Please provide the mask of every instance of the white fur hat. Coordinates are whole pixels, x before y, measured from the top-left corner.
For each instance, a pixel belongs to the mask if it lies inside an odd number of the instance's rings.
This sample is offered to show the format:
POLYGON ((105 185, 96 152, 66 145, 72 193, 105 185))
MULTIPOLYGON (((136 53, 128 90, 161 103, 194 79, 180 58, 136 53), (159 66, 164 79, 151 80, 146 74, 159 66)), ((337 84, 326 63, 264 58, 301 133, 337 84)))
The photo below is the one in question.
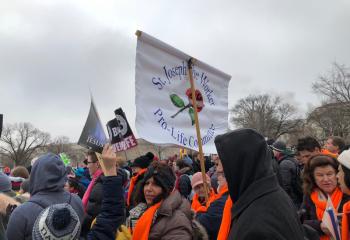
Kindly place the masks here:
POLYGON ((346 168, 350 169, 350 149, 348 150, 346 150, 341 153, 338 157, 338 159, 339 163, 346 167, 346 168))

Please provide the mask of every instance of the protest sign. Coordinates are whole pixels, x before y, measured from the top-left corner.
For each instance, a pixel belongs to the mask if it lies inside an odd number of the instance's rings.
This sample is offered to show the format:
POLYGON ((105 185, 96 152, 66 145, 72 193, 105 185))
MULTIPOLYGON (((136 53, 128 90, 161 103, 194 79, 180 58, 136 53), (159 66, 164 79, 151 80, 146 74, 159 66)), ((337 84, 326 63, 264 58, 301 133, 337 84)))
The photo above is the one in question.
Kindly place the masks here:
POLYGON ((97 111, 94 103, 92 99, 91 102, 89 114, 82 132, 78 142, 78 144, 93 151, 100 153, 102 153, 103 147, 107 142, 107 139, 104 131, 97 111))
POLYGON ((331 234, 331 239, 338 240, 340 240, 340 230, 338 221, 336 216, 336 212, 333 205, 330 197, 328 196, 326 208, 323 215, 322 222, 327 228, 331 234))
POLYGON ((198 60, 197 59, 191 69, 193 78, 195 85, 194 95, 192 95, 191 85, 189 79, 189 72, 188 62, 192 57, 143 32, 139 32, 138 37, 136 55, 136 126, 139 136, 151 142, 160 144, 169 143, 175 144, 198 151, 199 147, 195 126, 195 106, 199 115, 201 139, 204 153, 216 153, 216 149, 214 143, 215 136, 226 132, 228 128, 228 87, 230 76, 198 60), (195 96, 196 104, 194 107, 194 101, 193 96, 195 96))
POLYGON ((137 142, 128 122, 125 114, 121 108, 119 108, 114 112, 115 114, 115 118, 111 120, 107 123, 107 128, 111 143, 113 146, 116 152, 123 151, 124 151, 130 148, 137 146, 137 142))

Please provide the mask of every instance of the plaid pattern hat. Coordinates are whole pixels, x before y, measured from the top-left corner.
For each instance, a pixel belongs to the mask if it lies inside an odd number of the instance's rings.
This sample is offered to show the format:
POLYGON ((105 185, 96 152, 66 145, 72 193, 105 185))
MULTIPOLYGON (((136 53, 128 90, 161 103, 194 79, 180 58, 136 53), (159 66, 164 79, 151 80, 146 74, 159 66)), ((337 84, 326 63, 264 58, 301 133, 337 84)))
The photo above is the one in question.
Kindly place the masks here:
POLYGON ((51 239, 60 240, 78 240, 80 233, 80 223, 79 218, 75 211, 70 204, 64 203, 62 204, 58 204, 52 205, 46 208, 40 213, 35 222, 32 233, 32 239, 35 240, 51 239))

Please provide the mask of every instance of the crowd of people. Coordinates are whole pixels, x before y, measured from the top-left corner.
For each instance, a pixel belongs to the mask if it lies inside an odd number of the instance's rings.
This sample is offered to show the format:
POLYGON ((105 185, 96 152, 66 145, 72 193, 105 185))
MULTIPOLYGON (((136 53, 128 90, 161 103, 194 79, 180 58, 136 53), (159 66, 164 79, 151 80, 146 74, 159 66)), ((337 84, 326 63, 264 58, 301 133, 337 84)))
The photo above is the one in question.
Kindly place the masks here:
POLYGON ((233 239, 244 240, 267 239, 288 239, 292 240, 311 239, 333 239, 334 232, 325 220, 324 215, 331 202, 340 226, 340 236, 342 240, 350 239, 349 231, 350 197, 350 150, 341 137, 329 137, 323 146, 313 137, 305 137, 298 140, 298 144, 292 147, 281 141, 266 140, 262 135, 251 129, 239 129, 216 137, 215 142, 217 153, 204 158, 205 173, 201 173, 199 153, 164 159, 160 159, 151 152, 144 154, 129 162, 124 162, 115 154, 112 146, 106 144, 100 158, 95 152, 89 151, 79 167, 66 166, 58 155, 47 153, 33 160, 31 167, 17 166, 9 173, 0 173, 0 239, 16 240, 41 239, 114 239, 156 240, 189 239, 233 239))

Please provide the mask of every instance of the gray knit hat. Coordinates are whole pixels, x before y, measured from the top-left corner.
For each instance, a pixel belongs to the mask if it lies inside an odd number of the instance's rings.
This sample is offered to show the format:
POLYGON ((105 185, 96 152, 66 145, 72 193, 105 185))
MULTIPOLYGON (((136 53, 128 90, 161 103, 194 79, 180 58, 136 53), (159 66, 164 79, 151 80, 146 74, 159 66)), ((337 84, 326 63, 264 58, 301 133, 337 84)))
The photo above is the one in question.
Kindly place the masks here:
POLYGON ((7 192, 12 190, 12 187, 10 178, 5 174, 1 172, 0 173, 0 192, 7 192))
POLYGON ((80 223, 79 218, 77 214, 73 208, 69 204, 66 203, 62 204, 58 204, 52 205, 46 208, 40 213, 35 222, 34 227, 32 233, 32 239, 35 240, 51 239, 62 240, 75 240, 79 239, 80 233, 80 223))

